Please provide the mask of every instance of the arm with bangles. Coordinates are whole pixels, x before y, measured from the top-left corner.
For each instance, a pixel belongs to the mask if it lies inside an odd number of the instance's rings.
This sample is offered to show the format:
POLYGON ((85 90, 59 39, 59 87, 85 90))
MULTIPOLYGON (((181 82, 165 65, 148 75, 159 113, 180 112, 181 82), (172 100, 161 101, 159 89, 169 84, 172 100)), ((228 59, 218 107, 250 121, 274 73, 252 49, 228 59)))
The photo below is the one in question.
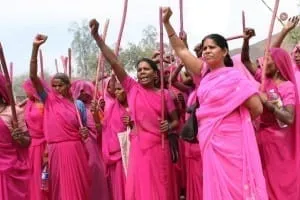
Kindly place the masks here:
POLYGON ((39 95, 44 94, 45 94, 45 90, 37 74, 38 69, 37 60, 38 53, 40 45, 41 45, 46 42, 47 38, 47 36, 39 34, 35 37, 33 44, 31 57, 30 64, 30 72, 29 76, 36 90, 39 95))
POLYGON ((295 16, 291 18, 290 18, 287 23, 283 28, 279 34, 275 39, 271 46, 276 48, 280 48, 283 41, 290 31, 294 29, 299 22, 299 16, 295 16))
POLYGON ((282 122, 288 125, 292 125, 294 123, 295 113, 295 106, 293 105, 287 105, 281 108, 278 108, 273 101, 268 101, 267 96, 266 94, 260 94, 260 98, 262 102, 262 103, 267 110, 275 115, 276 118, 282 122))
POLYGON ((125 70, 123 65, 118 59, 114 52, 107 46, 102 38, 99 34, 98 31, 99 27, 99 23, 94 19, 90 21, 89 25, 91 30, 91 34, 95 41, 96 41, 97 45, 101 50, 105 58, 108 62, 116 75, 119 81, 122 83, 124 79, 128 76, 125 70))
POLYGON ((177 36, 175 31, 171 24, 170 23, 170 18, 172 14, 172 12, 170 8, 163 8, 163 22, 166 30, 169 37, 169 40, 176 54, 181 60, 187 68, 189 70, 194 74, 197 75, 201 75, 201 71, 203 66, 203 61, 199 59, 191 53, 183 41, 177 36))

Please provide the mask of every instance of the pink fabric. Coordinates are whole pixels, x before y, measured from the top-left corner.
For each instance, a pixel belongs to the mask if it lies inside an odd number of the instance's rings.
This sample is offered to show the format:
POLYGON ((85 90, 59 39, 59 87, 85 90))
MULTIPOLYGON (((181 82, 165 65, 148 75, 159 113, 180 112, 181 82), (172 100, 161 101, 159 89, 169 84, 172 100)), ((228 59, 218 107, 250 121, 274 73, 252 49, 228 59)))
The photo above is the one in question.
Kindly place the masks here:
POLYGON ((87 128, 88 126, 90 132, 90 136, 88 140, 86 141, 85 145, 89 154, 89 165, 91 176, 90 197, 87 199, 92 200, 98 200, 100 196, 102 200, 109 200, 109 193, 106 176, 105 175, 105 167, 103 159, 101 154, 99 154, 100 151, 97 143, 97 139, 93 136, 97 134, 96 132, 96 128, 94 120, 91 112, 87 110, 87 128))
MULTIPOLYGON (((86 103, 87 115, 87 126, 89 129, 89 137, 85 144, 87 150, 89 155, 88 157, 89 171, 91 175, 91 183, 89 195, 89 200, 98 200, 100 196, 104 200, 109 200, 109 193, 108 189, 107 180, 105 176, 105 169, 103 159, 100 153, 99 147, 97 143, 97 138, 98 134, 96 128, 95 122, 92 114, 89 109, 89 105, 86 103)), ((73 97, 77 99, 80 95, 81 91, 83 91, 87 94, 92 98, 94 93, 94 87, 91 82, 82 80, 78 80, 71 83, 73 84, 71 89, 73 97)))
POLYGON ((259 88, 260 84, 261 83, 257 82, 253 76, 249 71, 243 64, 241 61, 241 54, 236 54, 238 55, 235 55, 231 57, 233 61, 234 65, 234 67, 240 71, 241 73, 245 75, 247 79, 252 82, 254 87, 259 88))
POLYGON ((120 145, 117 134, 126 130, 126 128, 123 124, 122 117, 126 115, 127 112, 125 107, 120 104, 116 99, 109 99, 109 102, 105 105, 103 127, 103 134, 102 145, 103 155, 107 170, 109 187, 111 195, 113 200, 121 200, 125 199, 125 175, 123 166, 122 161, 120 145))
POLYGON ((59 199, 74 200, 72 199, 84 200, 88 199, 89 186, 89 169, 86 148, 80 137, 79 130, 80 126, 76 114, 74 103, 51 90, 47 95, 45 102, 44 113, 44 126, 45 136, 48 143, 49 161, 50 199, 56 200, 59 199))
POLYGON ((289 105, 295 105, 295 120, 294 125, 283 129, 279 127, 273 114, 265 110, 261 118, 261 122, 257 137, 259 144, 265 176, 266 178, 268 189, 270 199, 288 199, 295 200, 300 198, 299 183, 299 176, 294 172, 299 170, 299 133, 300 115, 299 104, 299 85, 297 85, 295 80, 294 71, 290 57, 287 52, 282 49, 273 48, 275 49, 271 49, 271 55, 277 67, 283 76, 287 81, 277 85, 270 79, 266 79, 265 84, 265 90, 268 91, 272 89, 275 89, 282 99, 284 106, 289 105))
MULTIPOLYGON (((186 191, 186 200, 202 200, 203 196, 203 179, 202 160, 199 145, 199 144, 184 142, 185 145, 184 152, 186 171, 187 182, 186 183, 187 186, 186 191)), ((192 105, 196 102, 197 94, 195 89, 190 95, 187 102, 187 107, 191 106, 192 105)), ((187 119, 189 115, 187 113, 186 118, 187 119)))
POLYGON ((36 99, 34 100, 28 99, 28 100, 25 106, 25 119, 28 129, 30 135, 32 139, 31 144, 29 150, 29 159, 31 164, 32 172, 32 177, 30 180, 29 191, 31 200, 43 200, 47 198, 47 194, 41 190, 41 181, 42 163, 42 159, 46 146, 46 141, 44 136, 43 125, 43 119, 44 107, 42 103, 38 102, 39 98, 34 87, 33 88, 32 81, 28 80, 24 82, 23 87, 26 93, 31 95, 36 99))
POLYGON ((257 92, 257 89, 237 70, 233 68, 223 67, 207 74, 202 80, 197 92, 200 107, 196 113, 200 125, 198 131, 198 135, 203 163, 203 200, 220 200, 227 199, 225 200, 244 199, 251 198, 259 200, 268 200, 266 189, 265 181, 261 167, 260 158, 253 128, 249 112, 243 105, 246 100, 257 92))
POLYGON ((71 87, 72 94, 74 98, 78 99, 82 90, 87 94, 91 96, 92 98, 94 95, 94 90, 95 90, 94 86, 91 82, 83 80, 77 80, 72 82, 72 89, 71 87))
MULTIPOLYGON (((126 199, 135 200, 149 200, 158 199, 163 200, 178 199, 178 190, 174 184, 175 179, 174 174, 174 168, 171 162, 168 142, 166 138, 163 150, 162 145, 159 120, 161 115, 161 92, 144 88, 134 80, 128 76, 121 84, 122 84, 127 94, 131 116, 134 122, 135 127, 131 134, 131 141, 126 188, 126 199)), ((174 104, 167 90, 165 90, 166 110, 170 112, 175 110, 174 104)))
MULTIPOLYGON (((10 108, 8 106, 0 115, 0 199, 7 200, 28 200, 29 197, 28 188, 30 176, 30 165, 28 161, 28 149, 19 147, 12 139, 11 134, 11 123, 12 121, 10 108)), ((24 128, 23 114, 21 110, 16 107, 17 111, 19 126, 20 128, 24 128)), ((3 85, 2 82, 0 85, 3 85)))

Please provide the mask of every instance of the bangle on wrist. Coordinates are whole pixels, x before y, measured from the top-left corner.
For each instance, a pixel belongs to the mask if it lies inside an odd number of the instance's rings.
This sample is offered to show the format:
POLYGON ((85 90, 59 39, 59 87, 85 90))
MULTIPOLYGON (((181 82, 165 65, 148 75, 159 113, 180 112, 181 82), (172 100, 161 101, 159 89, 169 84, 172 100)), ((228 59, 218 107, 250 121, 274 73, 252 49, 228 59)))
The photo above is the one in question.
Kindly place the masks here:
POLYGON ((174 36, 175 36, 176 33, 174 32, 169 35, 167 36, 170 38, 174 36))

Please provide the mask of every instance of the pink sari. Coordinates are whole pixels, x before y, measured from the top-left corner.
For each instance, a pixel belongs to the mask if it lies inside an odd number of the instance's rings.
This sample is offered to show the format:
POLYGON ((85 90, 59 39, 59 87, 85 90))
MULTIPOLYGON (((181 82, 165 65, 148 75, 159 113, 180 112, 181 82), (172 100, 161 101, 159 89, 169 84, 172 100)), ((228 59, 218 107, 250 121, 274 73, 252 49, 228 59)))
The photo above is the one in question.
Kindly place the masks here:
MULTIPOLYGON (((186 191, 186 200, 202 200, 203 196, 203 178, 202 161, 201 154, 199 146, 199 144, 195 143, 196 144, 192 143, 184 142, 185 147, 184 149, 184 153, 186 169, 186 176, 187 180, 186 185, 187 186, 186 191)), ((190 95, 187 102, 187 107, 192 106, 196 101, 197 96, 196 95, 196 90, 194 90, 190 95)), ((187 113, 186 118, 189 117, 187 113)))
MULTIPOLYGON (((31 174, 30 171, 30 165, 28 161, 28 149, 19 147, 13 140, 11 136, 11 129, 12 131, 11 122, 12 121, 10 107, 7 107, 0 115, 0 178, 0 200, 28 200, 29 196, 28 187, 31 174)), ((19 128, 26 129, 23 116, 23 112, 20 108, 16 107, 19 125, 19 128)))
POLYGON ((32 95, 36 100, 36 102, 29 99, 28 100, 25 107, 25 119, 31 139, 31 144, 29 150, 29 159, 31 164, 32 176, 30 180, 29 188, 30 198, 32 200, 43 200, 47 198, 47 194, 41 190, 41 184, 42 162, 43 154, 45 150, 46 146, 46 141, 44 136, 43 125, 43 104, 37 101, 39 98, 34 87, 33 88, 32 81, 28 80, 24 82, 23 87, 26 93, 32 95))
POLYGON ((45 100, 44 115, 44 126, 45 136, 48 143, 49 161, 50 199, 55 200, 87 200, 89 196, 89 176, 88 157, 85 145, 80 136, 79 131, 80 126, 76 114, 74 103, 53 91, 47 93, 47 96, 45 100))
MULTIPOLYGON (((93 115, 90 111, 89 106, 90 105, 86 105, 87 113, 87 126, 89 130, 89 137, 85 143, 85 145, 89 155, 88 158, 89 169, 91 176, 91 183, 89 195, 89 200, 98 200, 100 196, 102 200, 109 200, 109 194, 107 182, 105 175, 105 169, 103 159, 101 154, 99 153, 100 151, 97 141, 98 135, 93 115)), ((88 81, 79 80, 72 83, 72 93, 74 98, 78 99, 82 90, 91 97, 93 96, 94 92, 94 86, 88 81)))
MULTIPOLYGON (((292 64, 288 53, 281 49, 273 48, 275 49, 271 49, 271 55, 277 67, 285 79, 289 80, 277 85, 270 79, 267 78, 265 82, 265 90, 268 91, 272 89, 275 89, 282 99, 284 106, 291 105, 295 105, 295 120, 294 125, 284 128, 280 128, 274 115, 266 110, 261 117, 260 130, 259 128, 257 138, 260 150, 265 177, 266 178, 269 197, 272 200, 282 199, 297 200, 300 198, 299 183, 299 176, 294 172, 299 170, 299 157, 297 147, 299 147, 299 127, 300 123, 299 118, 299 96, 295 87, 295 78, 293 73, 292 64)), ((261 74, 261 70, 257 70, 256 76, 260 81, 261 74)))
MULTIPOLYGON (((106 166, 108 178, 108 182, 111 195, 113 200, 121 200, 125 199, 125 175, 123 166, 122 161, 120 144, 118 138, 118 133, 127 130, 122 121, 122 117, 126 115, 127 112, 125 107, 123 106, 115 99, 110 98, 108 102, 105 106, 103 126, 103 139, 102 143, 103 155, 106 166)), ((106 99, 108 98, 106 95, 106 99)))
POLYGON ((268 200, 258 149, 252 124, 249 112, 243 104, 246 100, 257 92, 256 88, 236 69, 227 67, 223 67, 207 74, 201 81, 200 87, 198 89, 197 94, 200 106, 196 113, 199 124, 198 132, 198 136, 203 163, 203 200, 224 200, 247 199, 268 200))
MULTIPOLYGON (((18 144, 14 142, 11 136, 12 128, 12 115, 10 106, 7 106, 0 114, 0 200, 29 200, 29 195, 28 188, 30 176, 30 165, 28 161, 28 148, 21 148, 18 144)), ((0 96, 5 102, 9 102, 8 93, 5 77, 2 75, 0 75, 0 96)), ((16 106, 16 110, 18 121, 18 127, 25 131, 26 131, 26 126, 24 122, 24 115, 23 110, 16 106)))
MULTIPOLYGON (((164 150, 162 147, 159 119, 161 115, 161 95, 160 91, 149 90, 144 88, 134 80, 128 76, 121 84, 122 84, 127 94, 130 109, 135 126, 130 136, 131 140, 130 152, 126 188, 126 199, 131 200, 152 200, 156 199, 163 200, 178 199, 179 197, 178 190, 175 185, 174 168, 171 162, 169 145, 167 139, 165 139, 164 150)), ((165 89, 166 99, 166 110, 169 112, 176 110, 169 93, 165 89)))

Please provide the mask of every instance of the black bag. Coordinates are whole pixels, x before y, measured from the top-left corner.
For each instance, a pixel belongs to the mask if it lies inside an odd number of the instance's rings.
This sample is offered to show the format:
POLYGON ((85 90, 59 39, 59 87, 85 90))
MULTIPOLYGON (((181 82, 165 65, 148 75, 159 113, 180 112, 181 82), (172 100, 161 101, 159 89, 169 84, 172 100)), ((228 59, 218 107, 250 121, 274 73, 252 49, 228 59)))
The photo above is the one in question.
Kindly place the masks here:
POLYGON ((199 106, 199 103, 197 99, 196 103, 191 106, 192 107, 187 108, 187 112, 191 114, 185 123, 181 131, 180 136, 182 139, 188 142, 193 143, 198 143, 197 137, 198 129, 198 125, 196 115, 196 110, 199 106))

